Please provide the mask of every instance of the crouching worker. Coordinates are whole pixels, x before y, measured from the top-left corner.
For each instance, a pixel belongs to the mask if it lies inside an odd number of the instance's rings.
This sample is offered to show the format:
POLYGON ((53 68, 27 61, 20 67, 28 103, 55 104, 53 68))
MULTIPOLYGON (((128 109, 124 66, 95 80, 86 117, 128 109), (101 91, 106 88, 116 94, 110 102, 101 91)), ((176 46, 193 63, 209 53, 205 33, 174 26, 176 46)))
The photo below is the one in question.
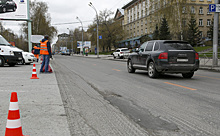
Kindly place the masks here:
POLYGON ((37 63, 39 59, 40 49, 40 47, 36 44, 34 47, 34 53, 33 53, 36 58, 37 58, 37 63))

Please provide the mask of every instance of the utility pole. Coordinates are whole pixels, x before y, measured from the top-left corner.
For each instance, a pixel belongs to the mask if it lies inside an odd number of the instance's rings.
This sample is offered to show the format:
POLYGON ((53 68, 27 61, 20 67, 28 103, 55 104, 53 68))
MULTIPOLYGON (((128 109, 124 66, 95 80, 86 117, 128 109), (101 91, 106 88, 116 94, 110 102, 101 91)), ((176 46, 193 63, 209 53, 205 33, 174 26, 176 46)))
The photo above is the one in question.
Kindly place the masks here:
POLYGON ((82 45, 83 55, 84 57, 84 49, 83 44, 84 46, 83 37, 83 33, 84 29, 83 31, 83 25, 81 20, 77 17, 75 18, 78 20, 79 20, 82 26, 82 45))
MULTIPOLYGON (((219 18, 219 14, 218 12, 214 12, 214 18, 213 33, 213 60, 212 64, 213 62, 212 66, 218 66, 218 28, 219 18)), ((215 4, 218 4, 219 2, 219 0, 215 0, 215 4)))
POLYGON ((96 8, 92 5, 92 2, 90 2, 89 5, 91 7, 95 10, 97 18, 97 58, 99 58, 99 37, 98 30, 99 24, 98 26, 99 22, 98 15, 96 8))

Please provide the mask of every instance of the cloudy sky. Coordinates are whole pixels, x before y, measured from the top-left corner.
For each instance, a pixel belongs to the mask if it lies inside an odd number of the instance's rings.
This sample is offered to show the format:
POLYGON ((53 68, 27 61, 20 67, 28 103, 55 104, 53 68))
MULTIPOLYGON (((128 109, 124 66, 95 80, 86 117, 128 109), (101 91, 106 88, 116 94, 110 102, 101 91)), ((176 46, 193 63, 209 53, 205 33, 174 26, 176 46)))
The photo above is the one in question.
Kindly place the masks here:
MULTIPOLYGON (((79 18, 83 23, 84 28, 86 29, 88 25, 92 23, 92 21, 96 16, 95 10, 88 5, 90 1, 92 3, 98 12, 103 10, 106 9, 113 11, 115 13, 117 9, 117 8, 121 8, 126 4, 132 0, 36 0, 46 2, 49 8, 48 14, 49 13, 52 19, 52 20, 51 24, 57 28, 58 32, 58 34, 63 33, 69 33, 68 28, 72 30, 82 25, 80 23, 66 24, 64 23, 79 22, 76 18, 76 17, 80 17, 79 18), (63 25, 58 25, 58 24, 62 24, 63 25)), ((10 21, 2 21, 2 23, 4 27, 12 29, 16 34, 21 34, 20 29, 19 23, 21 23, 22 22, 10 21)), ((57 42, 54 39, 53 42, 57 42)))

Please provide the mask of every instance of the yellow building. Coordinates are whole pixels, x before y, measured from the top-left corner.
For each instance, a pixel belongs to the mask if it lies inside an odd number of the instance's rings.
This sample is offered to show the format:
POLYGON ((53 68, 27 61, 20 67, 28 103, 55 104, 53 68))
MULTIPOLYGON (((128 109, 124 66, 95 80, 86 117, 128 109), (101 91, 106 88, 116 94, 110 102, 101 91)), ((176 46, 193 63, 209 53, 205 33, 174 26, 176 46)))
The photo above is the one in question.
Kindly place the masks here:
POLYGON ((161 19, 165 16, 168 22, 169 28, 173 39, 181 39, 181 35, 186 28, 192 15, 193 15, 196 20, 201 36, 202 37, 208 37, 208 31, 214 14, 209 12, 209 4, 213 4, 215 0, 132 0, 121 8, 124 10, 124 17, 123 26, 126 33, 126 39, 123 41, 127 44, 133 45, 136 44, 140 44, 140 40, 141 36, 148 34, 148 35, 152 35, 155 29, 156 25, 160 26, 161 19))

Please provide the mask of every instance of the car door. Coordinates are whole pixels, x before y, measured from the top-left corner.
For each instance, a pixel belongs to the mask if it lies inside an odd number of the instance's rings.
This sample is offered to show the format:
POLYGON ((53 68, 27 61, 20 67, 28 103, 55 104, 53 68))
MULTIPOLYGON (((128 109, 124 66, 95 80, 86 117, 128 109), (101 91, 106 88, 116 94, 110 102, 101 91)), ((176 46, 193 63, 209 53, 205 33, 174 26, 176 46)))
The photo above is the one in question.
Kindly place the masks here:
POLYGON ((133 64, 135 63, 139 68, 141 65, 141 58, 142 56, 146 46, 147 46, 147 42, 146 42, 142 44, 139 48, 138 52, 136 54, 134 59, 136 60, 133 64))
POLYGON ((150 55, 152 51, 154 44, 154 43, 155 42, 152 41, 148 42, 145 48, 143 53, 142 54, 140 58, 140 64, 144 66, 146 66, 146 61, 147 59, 150 55))

